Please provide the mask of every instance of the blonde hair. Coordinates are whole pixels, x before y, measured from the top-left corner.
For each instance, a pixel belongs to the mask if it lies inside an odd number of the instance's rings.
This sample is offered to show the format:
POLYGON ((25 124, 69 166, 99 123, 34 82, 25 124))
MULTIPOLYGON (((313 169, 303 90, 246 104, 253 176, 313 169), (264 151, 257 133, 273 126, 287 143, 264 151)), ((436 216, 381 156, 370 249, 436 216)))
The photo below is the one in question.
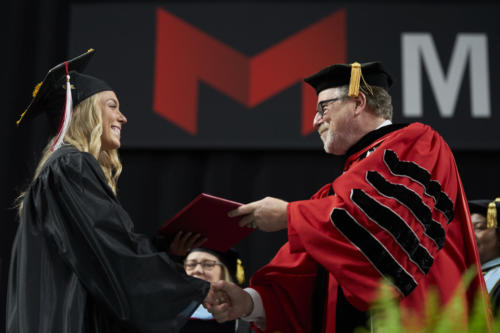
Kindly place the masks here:
MULTIPOLYGON (((117 149, 109 150, 101 150, 102 120, 102 112, 100 104, 100 98, 102 92, 91 96, 79 103, 73 110, 72 118, 67 132, 64 138, 64 143, 70 144, 80 151, 89 153, 94 156, 99 163, 105 175, 106 181, 116 196, 117 188, 117 182, 122 170, 122 165, 118 155, 117 149)), ((38 177, 45 163, 53 153, 50 148, 57 137, 52 137, 46 146, 34 174, 33 181, 38 177)), ((17 199, 18 213, 20 216, 23 206, 23 200, 26 194, 26 190, 17 199)))
POLYGON ((223 280, 229 282, 234 282, 228 269, 226 265, 222 263, 221 263, 220 267, 222 268, 221 271, 221 280, 223 280))

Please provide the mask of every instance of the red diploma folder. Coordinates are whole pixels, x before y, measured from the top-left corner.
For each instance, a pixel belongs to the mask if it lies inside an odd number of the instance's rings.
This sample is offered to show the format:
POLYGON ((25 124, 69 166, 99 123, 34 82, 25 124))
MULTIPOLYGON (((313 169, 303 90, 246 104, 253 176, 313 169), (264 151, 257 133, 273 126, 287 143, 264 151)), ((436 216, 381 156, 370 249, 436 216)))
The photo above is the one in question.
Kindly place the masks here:
POLYGON ((253 229, 245 227, 240 227, 238 224, 240 217, 228 217, 227 213, 232 210, 243 204, 236 202, 203 193, 202 193, 180 211, 160 228, 158 232, 172 239, 178 231, 199 233, 208 240, 201 246, 218 251, 225 252, 251 233, 253 229))

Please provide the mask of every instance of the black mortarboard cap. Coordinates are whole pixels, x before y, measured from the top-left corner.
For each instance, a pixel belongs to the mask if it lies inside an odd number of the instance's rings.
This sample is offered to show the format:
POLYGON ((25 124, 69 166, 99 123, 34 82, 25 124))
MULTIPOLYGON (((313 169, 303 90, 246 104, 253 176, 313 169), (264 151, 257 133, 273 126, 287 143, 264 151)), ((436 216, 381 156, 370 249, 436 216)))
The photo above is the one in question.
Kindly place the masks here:
POLYGON ((206 252, 211 254, 217 257, 228 269, 229 273, 234 281, 240 285, 242 285, 245 281, 245 275, 243 265, 238 253, 234 248, 232 248, 225 252, 222 252, 210 249, 204 248, 196 248, 189 253, 198 251, 202 252, 206 252))
POLYGON ((23 120, 30 120, 44 113, 48 115, 52 126, 56 128, 59 124, 65 108, 66 88, 66 62, 69 70, 73 106, 77 106, 83 100, 99 92, 113 89, 107 83, 97 78, 82 73, 90 60, 95 53, 95 50, 91 49, 89 51, 65 62, 61 63, 49 70, 42 82, 37 85, 33 92, 33 99, 18 121, 18 125, 23 120))
MULTIPOLYGON (((376 86, 381 87, 387 90, 392 86, 392 77, 384 68, 381 62, 372 62, 361 64, 356 62, 352 64, 335 64, 325 68, 318 72, 304 79, 304 81, 310 85, 315 89, 317 94, 323 90, 340 86, 349 85, 349 96, 357 96, 362 79, 365 85, 376 86)), ((369 86, 367 90, 371 90, 369 86)))
POLYGON ((469 200, 468 202, 470 213, 472 214, 476 213, 485 216, 487 221, 487 228, 496 228, 498 225, 497 211, 500 209, 500 198, 496 198, 495 200, 480 199, 476 200, 469 200))

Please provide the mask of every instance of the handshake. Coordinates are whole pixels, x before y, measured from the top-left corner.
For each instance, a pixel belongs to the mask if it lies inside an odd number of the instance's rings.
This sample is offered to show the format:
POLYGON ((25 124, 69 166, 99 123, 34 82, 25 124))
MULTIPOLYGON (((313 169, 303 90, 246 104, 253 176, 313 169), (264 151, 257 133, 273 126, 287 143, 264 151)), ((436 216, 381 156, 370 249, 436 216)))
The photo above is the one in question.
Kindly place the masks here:
POLYGON ((240 317, 248 316, 253 311, 254 305, 252 298, 249 293, 244 290, 234 283, 221 280, 212 283, 210 290, 203 302, 203 306, 214 316, 215 320, 221 323, 227 321, 234 320, 240 317))
MULTIPOLYGON (((216 321, 220 323, 234 320, 241 317, 253 321, 258 327, 265 326, 265 316, 260 295, 252 289, 244 290, 234 283, 221 279, 220 273, 214 275, 215 264, 224 264, 228 268, 227 262, 235 262, 234 258, 227 260, 223 259, 229 255, 217 254, 210 250, 200 251, 199 247, 207 240, 199 234, 178 232, 169 247, 168 253, 181 257, 186 255, 185 268, 187 274, 211 282, 211 287, 202 305, 213 315, 216 321), (254 299, 257 305, 254 312, 254 299), (195 252, 190 250, 195 248, 195 252)), ((267 232, 282 230, 287 228, 287 202, 276 198, 268 197, 263 199, 241 206, 227 213, 229 217, 242 216, 238 223, 242 227, 251 227, 267 232)))

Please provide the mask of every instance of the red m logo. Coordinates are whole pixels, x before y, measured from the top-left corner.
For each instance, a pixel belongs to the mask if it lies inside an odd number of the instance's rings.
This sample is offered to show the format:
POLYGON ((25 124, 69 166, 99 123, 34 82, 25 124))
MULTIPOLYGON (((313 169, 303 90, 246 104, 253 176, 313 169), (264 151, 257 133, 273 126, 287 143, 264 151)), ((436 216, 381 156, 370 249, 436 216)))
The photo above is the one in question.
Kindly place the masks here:
MULTIPOLYGON (((326 17, 251 58, 244 55, 162 9, 157 9, 156 62, 153 108, 157 113, 191 134, 197 134, 198 81, 201 80, 251 109, 269 98, 298 82, 302 82, 303 78, 333 63, 344 63, 346 59, 346 17, 345 10, 340 10, 326 17)), ((310 133, 315 112, 316 95, 313 89, 302 83, 302 108, 301 131, 304 136, 310 133)))

